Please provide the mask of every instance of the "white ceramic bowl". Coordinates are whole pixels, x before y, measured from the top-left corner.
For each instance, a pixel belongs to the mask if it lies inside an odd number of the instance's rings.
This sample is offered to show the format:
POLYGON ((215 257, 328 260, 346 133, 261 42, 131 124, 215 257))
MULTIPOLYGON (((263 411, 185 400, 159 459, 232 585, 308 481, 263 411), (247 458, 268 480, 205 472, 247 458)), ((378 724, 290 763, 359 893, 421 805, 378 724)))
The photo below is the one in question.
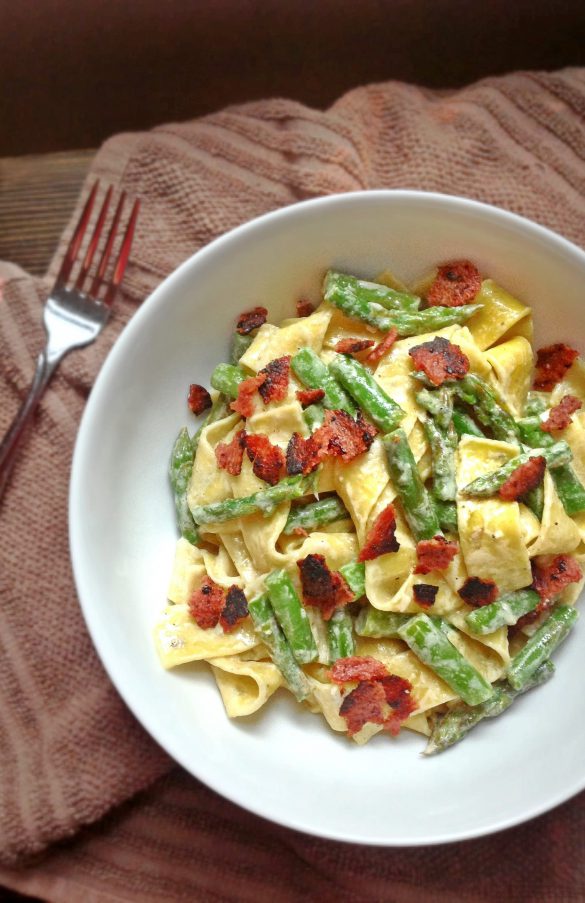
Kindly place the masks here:
POLYGON ((439 843, 481 835, 517 824, 557 805, 585 786, 585 728, 580 689, 585 681, 585 623, 580 625, 558 654, 558 671, 553 681, 520 701, 511 712, 478 728, 459 746, 430 760, 419 756, 424 740, 406 731, 395 741, 380 735, 362 749, 329 730, 322 719, 302 710, 284 693, 278 693, 258 715, 247 720, 229 721, 207 665, 191 665, 167 673, 158 665, 151 638, 152 627, 164 603, 176 537, 173 508, 166 476, 170 446, 180 426, 190 420, 185 401, 189 382, 207 383, 214 364, 225 359, 235 315, 253 305, 267 305, 273 323, 293 314, 296 298, 318 298, 323 272, 331 266, 370 278, 388 266, 407 282, 438 261, 466 257, 534 308, 537 345, 565 339, 585 351, 585 323, 582 312, 585 253, 559 236, 515 215, 461 198, 405 191, 376 191, 335 196, 291 206, 251 222, 218 239, 180 266, 140 308, 112 350, 94 387, 83 418, 74 457, 70 501, 70 529, 73 566, 83 612, 97 650, 114 684, 132 711, 161 746, 196 777, 241 806, 284 825, 329 838, 386 846, 439 843))

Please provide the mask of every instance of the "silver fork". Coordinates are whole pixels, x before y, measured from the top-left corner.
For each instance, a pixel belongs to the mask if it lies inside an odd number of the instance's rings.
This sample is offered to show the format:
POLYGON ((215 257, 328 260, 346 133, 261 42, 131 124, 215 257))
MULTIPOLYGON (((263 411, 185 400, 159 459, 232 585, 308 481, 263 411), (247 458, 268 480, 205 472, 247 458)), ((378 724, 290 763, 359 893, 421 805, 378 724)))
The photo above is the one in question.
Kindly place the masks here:
POLYGON ((28 393, 0 446, 0 500, 11 474, 22 439, 53 373, 64 356, 72 350, 87 345, 95 340, 107 322, 117 290, 123 278, 130 252, 140 205, 139 199, 134 202, 111 275, 106 279, 106 273, 114 246, 126 198, 125 192, 120 196, 100 260, 88 290, 84 290, 103 229, 112 197, 112 187, 108 189, 73 286, 67 286, 80 253, 99 187, 99 181, 95 182, 75 229, 54 285, 46 302, 43 316, 47 339, 46 347, 39 355, 33 380, 28 393))

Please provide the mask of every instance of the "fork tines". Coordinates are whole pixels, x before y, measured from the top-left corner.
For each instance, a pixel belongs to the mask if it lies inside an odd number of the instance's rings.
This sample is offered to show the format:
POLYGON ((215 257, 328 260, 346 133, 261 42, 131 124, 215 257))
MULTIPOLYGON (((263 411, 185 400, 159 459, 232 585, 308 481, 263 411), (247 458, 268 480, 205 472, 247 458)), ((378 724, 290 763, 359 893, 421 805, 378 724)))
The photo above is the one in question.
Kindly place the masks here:
MULTIPOLYGON (((116 291, 122 280, 130 254, 140 203, 138 199, 134 201, 110 276, 106 275, 114 247, 126 199, 126 192, 121 193, 98 266, 87 294, 97 300, 102 286, 106 286, 104 297, 99 300, 110 306, 114 299, 116 291)), ((64 287, 78 258, 100 185, 97 179, 88 197, 66 252, 56 280, 57 285, 64 287)), ((77 291, 82 292, 96 253, 104 227, 112 197, 113 191, 111 185, 106 193, 96 222, 77 275, 74 287, 77 291)))

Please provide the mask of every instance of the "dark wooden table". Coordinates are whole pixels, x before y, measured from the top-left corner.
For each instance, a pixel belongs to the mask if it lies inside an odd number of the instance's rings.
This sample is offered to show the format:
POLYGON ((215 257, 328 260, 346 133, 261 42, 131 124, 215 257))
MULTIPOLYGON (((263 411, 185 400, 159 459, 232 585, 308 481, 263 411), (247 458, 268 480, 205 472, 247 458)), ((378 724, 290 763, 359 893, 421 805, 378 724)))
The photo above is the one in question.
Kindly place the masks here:
POLYGON ((35 275, 43 275, 55 250, 60 236, 73 210, 80 189, 96 150, 82 150, 31 156, 0 158, 0 258, 19 265, 28 272, 35 275))

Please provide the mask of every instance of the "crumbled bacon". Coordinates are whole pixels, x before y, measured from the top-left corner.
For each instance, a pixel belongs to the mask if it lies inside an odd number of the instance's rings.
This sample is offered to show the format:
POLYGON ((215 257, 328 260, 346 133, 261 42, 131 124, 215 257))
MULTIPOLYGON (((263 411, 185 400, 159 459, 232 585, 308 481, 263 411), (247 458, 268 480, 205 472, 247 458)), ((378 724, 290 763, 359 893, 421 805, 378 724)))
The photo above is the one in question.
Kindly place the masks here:
POLYGON ((434 386, 440 386, 447 380, 462 379, 469 370, 469 360, 459 346, 453 344, 443 337, 436 337, 431 341, 423 343, 410 349, 409 354, 412 359, 417 370, 422 370, 434 386))
POLYGON ((410 695, 412 687, 409 681, 394 675, 389 675, 376 680, 363 680, 344 698, 339 711, 341 716, 346 720, 349 736, 355 735, 368 723, 381 724, 394 735, 398 734, 402 723, 416 708, 416 704, 410 695))
POLYGON ((226 598, 223 588, 214 582, 210 577, 206 576, 203 580, 199 589, 193 592, 188 603, 189 612, 201 629, 209 629, 215 627, 219 620, 220 616, 225 604, 226 598))
POLYGON ((259 372, 259 375, 264 375, 265 379, 259 387, 259 391, 265 404, 281 401, 286 397, 288 389, 291 356, 287 355, 271 361, 259 372))
POLYGON ((316 468, 324 456, 323 451, 312 435, 307 439, 303 438, 299 433, 295 432, 289 441, 286 452, 286 469, 288 475, 309 474, 316 468))
POLYGON ((565 395, 561 401, 550 410, 547 420, 541 423, 541 429, 547 432, 551 433, 556 430, 561 430, 567 428, 570 424, 572 420, 572 414, 582 408, 582 402, 576 397, 572 395, 565 395))
POLYGON ((578 356, 578 351, 562 343, 558 343, 540 349, 537 353, 536 371, 534 383, 534 388, 538 390, 551 391, 557 383, 561 381, 578 356))
POLYGON ((313 404, 321 402, 325 395, 324 389, 305 389, 296 391, 296 396, 303 408, 305 408, 313 404))
POLYGON ((402 724, 416 709, 417 705, 411 696, 412 684, 406 679, 392 674, 379 680, 384 690, 386 701, 392 710, 390 716, 385 719, 384 726, 394 737, 398 734, 402 724))
POLYGON ((373 347, 375 343, 374 340, 351 338, 345 338, 339 340, 334 347, 334 349, 337 353, 352 354, 356 354, 365 350, 373 347))
POLYGON ((314 312, 315 308, 313 304, 309 300, 301 299, 297 301, 296 305, 297 317, 306 317, 310 315, 314 312))
POLYGON ((368 354, 365 359, 369 363, 377 363, 384 355, 388 353, 395 343, 399 335, 396 327, 392 327, 381 342, 376 345, 368 354))
POLYGON ((420 583, 413 586, 413 593, 414 601, 419 605, 425 607, 430 607, 434 604, 438 589, 436 585, 420 583))
POLYGON ((537 558, 532 561, 532 569, 533 579, 532 588, 540 595, 542 602, 547 602, 556 596, 572 583, 579 582, 582 578, 582 571, 576 560, 570 555, 561 554, 553 558, 537 558))
POLYGON ((395 510, 392 504, 388 504, 377 517, 372 527, 368 533, 365 544, 361 550, 358 557, 358 561, 363 562, 374 559, 384 554, 397 551, 401 547, 395 536, 396 522, 395 510))
POLYGON ((344 463, 348 463, 361 454, 369 449, 377 432, 376 428, 367 422, 360 411, 355 421, 347 412, 340 410, 333 411, 326 410, 323 425, 316 430, 312 438, 321 443, 327 443, 327 454, 340 457, 344 463))
POLYGON ((279 481, 281 471, 285 464, 285 455, 281 448, 272 444, 265 434, 245 434, 245 445, 248 456, 252 464, 252 468, 255 475, 271 485, 276 485, 279 481))
POLYGON ((469 605, 475 607, 481 607, 490 604, 495 601, 498 595, 498 588, 494 581, 488 580, 483 580, 474 576, 468 578, 458 592, 461 598, 469 605))
POLYGON ((338 572, 331 572, 323 555, 317 554, 311 554, 296 562, 300 572, 303 600, 304 604, 320 609, 324 620, 329 620, 335 609, 345 606, 354 599, 354 595, 344 579, 338 572))
POLYGON ((516 501, 538 486, 544 478, 546 467, 546 459, 541 456, 531 458, 525 463, 517 467, 501 486, 499 490, 499 495, 503 500, 510 501, 516 501))
POLYGON ((188 406, 193 413, 198 416, 205 410, 212 406, 212 399, 206 388, 198 384, 191 384, 189 388, 188 401, 188 406))
POLYGON ((472 302, 481 288, 481 277, 478 269, 469 261, 463 260, 446 264, 438 268, 438 273, 429 290, 426 299, 429 306, 439 306, 458 307, 472 302))
POLYGON ((238 386, 238 394, 236 400, 230 403, 230 408, 245 418, 250 417, 253 413, 254 409, 253 398, 257 390, 264 384, 266 377, 264 374, 259 374, 255 377, 250 377, 242 381, 238 386))
POLYGON ((417 565, 414 570, 414 574, 426 574, 432 571, 446 570, 458 551, 458 543, 446 540, 442 535, 437 535, 429 540, 423 540, 419 541, 416 548, 417 558, 417 565))
POLYGON ((337 659, 329 672, 331 681, 340 684, 357 681, 379 679, 388 676, 388 671, 385 665, 380 661, 370 656, 351 656, 349 657, 337 659))
POLYGON ((268 312, 266 308, 258 306, 241 314, 238 319, 236 329, 240 335, 246 335, 259 327, 265 323, 267 318, 268 312))
POLYGON ((230 632, 244 619, 248 616, 248 605, 246 597, 244 593, 239 587, 232 585, 227 592, 225 603, 220 615, 219 622, 224 632, 230 632))
POLYGON ((235 476, 239 475, 241 470, 246 438, 246 432, 242 429, 237 432, 229 443, 219 443, 215 449, 215 454, 217 462, 219 468, 227 471, 230 475, 235 476))

